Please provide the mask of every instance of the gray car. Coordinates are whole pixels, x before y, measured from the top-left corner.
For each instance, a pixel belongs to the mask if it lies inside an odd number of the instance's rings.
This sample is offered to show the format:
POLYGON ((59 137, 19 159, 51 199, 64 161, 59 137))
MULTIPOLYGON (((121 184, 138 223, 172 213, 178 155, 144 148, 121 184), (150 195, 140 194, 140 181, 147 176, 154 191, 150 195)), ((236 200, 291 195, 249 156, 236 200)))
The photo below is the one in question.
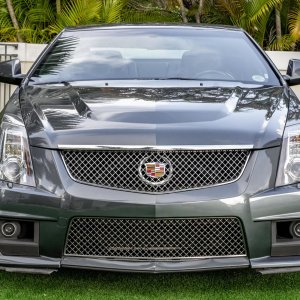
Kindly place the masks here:
POLYGON ((0 265, 2 269, 39 273, 50 273, 61 267, 124 271, 151 272, 195 271, 251 267, 265 273, 300 270, 300 103, 289 86, 300 83, 300 65, 298 60, 290 60, 288 75, 282 76, 262 50, 243 30, 227 27, 158 25, 72 27, 63 30, 46 48, 27 75, 22 75, 19 60, 0 63, 0 81, 19 85, 1 115, 0 208, 0 265))

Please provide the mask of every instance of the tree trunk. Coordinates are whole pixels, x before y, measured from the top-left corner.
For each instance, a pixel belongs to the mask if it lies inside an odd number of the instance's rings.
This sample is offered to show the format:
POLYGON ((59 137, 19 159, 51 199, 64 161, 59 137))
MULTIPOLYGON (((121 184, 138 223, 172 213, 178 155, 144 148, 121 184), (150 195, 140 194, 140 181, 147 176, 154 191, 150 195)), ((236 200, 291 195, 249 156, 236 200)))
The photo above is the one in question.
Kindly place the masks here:
POLYGON ((16 17, 12 2, 12 0, 6 0, 6 2, 8 10, 13 26, 17 33, 16 32, 17 37, 17 41, 19 42, 23 42, 22 36, 21 35, 19 31, 20 30, 17 18, 16 17))
POLYGON ((56 0, 56 11, 57 15, 61 14, 61 0, 56 0))
POLYGON ((276 37, 277 41, 281 40, 282 36, 281 23, 280 8, 279 7, 275 9, 275 17, 276 33, 276 37))
POLYGON ((166 1, 162 0, 158 0, 157 2, 159 7, 163 9, 167 9, 167 5, 166 1))
POLYGON ((199 0, 198 10, 195 16, 196 22, 197 23, 201 23, 201 18, 203 14, 203 12, 204 4, 205 0, 199 0))
POLYGON ((186 9, 183 3, 183 0, 178 0, 178 1, 180 8, 181 16, 184 23, 188 23, 188 21, 186 15, 186 11, 185 11, 186 9))

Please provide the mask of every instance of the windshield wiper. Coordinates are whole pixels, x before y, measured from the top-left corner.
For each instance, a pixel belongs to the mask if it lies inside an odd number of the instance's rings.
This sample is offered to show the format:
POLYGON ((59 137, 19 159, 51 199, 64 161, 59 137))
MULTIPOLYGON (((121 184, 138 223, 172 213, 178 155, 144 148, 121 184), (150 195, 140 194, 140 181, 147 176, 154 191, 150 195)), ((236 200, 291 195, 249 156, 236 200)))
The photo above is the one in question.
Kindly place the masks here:
POLYGON ((62 80, 63 81, 57 81, 41 82, 36 81, 32 78, 29 78, 29 82, 31 82, 35 85, 42 85, 49 84, 47 85, 54 84, 62 84, 66 86, 72 85, 70 83, 70 82, 62 80))
POLYGON ((200 81, 200 79, 194 78, 178 77, 169 77, 165 78, 153 78, 156 80, 189 80, 200 81))
POLYGON ((66 86, 72 85, 69 83, 71 82, 63 81, 55 81, 51 82, 46 82, 41 84, 62 84, 66 86))

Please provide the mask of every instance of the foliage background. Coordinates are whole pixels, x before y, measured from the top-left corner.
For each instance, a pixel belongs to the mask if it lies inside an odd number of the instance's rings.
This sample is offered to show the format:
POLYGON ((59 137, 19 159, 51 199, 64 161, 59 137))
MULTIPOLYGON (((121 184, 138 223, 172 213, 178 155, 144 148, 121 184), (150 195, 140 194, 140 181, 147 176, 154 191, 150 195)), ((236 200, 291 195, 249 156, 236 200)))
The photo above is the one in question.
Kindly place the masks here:
POLYGON ((184 22, 234 25, 244 28, 255 38, 260 45, 269 50, 300 50, 300 0, 0 0, 0 41, 9 42, 48 43, 64 26, 71 26, 91 24, 118 23, 161 23, 184 22))

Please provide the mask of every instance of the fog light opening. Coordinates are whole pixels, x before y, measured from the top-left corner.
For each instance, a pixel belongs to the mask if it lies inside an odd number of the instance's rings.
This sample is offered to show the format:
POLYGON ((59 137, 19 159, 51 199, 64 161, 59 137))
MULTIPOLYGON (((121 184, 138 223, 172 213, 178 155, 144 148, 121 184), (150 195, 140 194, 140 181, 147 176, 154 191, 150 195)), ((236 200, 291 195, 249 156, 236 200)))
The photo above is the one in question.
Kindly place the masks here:
POLYGON ((300 221, 294 221, 296 222, 292 222, 290 226, 290 233, 291 233, 293 237, 298 238, 300 238, 300 221))
POLYGON ((17 222, 6 222, 1 225, 1 233, 4 237, 11 238, 15 238, 19 235, 20 231, 20 224, 17 222))

